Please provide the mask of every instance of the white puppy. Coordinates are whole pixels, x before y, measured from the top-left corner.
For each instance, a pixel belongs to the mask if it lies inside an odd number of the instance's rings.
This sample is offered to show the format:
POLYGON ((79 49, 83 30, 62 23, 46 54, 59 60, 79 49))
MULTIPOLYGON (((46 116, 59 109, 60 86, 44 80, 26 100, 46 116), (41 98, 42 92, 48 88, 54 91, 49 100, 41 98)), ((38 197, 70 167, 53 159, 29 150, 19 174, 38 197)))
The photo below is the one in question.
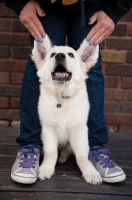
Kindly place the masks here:
POLYGON ((59 161, 62 163, 66 161, 67 157, 71 154, 71 149, 75 155, 77 163, 79 167, 86 182, 93 184, 101 183, 102 181, 100 174, 96 170, 93 165, 88 159, 89 150, 88 137, 88 131, 87 124, 89 109, 88 96, 85 81, 87 77, 87 71, 97 62, 99 49, 98 44, 96 47, 90 46, 85 39, 77 51, 67 46, 52 46, 50 40, 46 34, 45 40, 44 38, 43 43, 39 43, 35 41, 34 46, 32 53, 32 58, 36 65, 37 69, 37 74, 39 78, 40 84, 40 94, 38 108, 39 115, 42 127, 42 134, 41 134, 44 147, 44 159, 39 169, 39 177, 41 180, 48 179, 54 174, 55 166, 57 161, 58 153, 58 145, 62 145, 64 148, 61 153, 59 161))

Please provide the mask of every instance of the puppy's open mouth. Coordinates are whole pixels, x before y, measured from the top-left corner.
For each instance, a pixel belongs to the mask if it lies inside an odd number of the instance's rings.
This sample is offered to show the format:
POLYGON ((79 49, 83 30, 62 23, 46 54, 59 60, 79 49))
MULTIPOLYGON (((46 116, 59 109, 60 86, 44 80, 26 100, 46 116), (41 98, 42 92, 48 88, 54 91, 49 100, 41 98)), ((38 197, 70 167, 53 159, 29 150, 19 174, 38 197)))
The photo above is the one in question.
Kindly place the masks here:
POLYGON ((61 65, 58 65, 55 69, 55 71, 51 73, 52 77, 52 79, 57 81, 60 82, 65 82, 71 80, 72 74, 72 73, 67 71, 65 67, 61 65))

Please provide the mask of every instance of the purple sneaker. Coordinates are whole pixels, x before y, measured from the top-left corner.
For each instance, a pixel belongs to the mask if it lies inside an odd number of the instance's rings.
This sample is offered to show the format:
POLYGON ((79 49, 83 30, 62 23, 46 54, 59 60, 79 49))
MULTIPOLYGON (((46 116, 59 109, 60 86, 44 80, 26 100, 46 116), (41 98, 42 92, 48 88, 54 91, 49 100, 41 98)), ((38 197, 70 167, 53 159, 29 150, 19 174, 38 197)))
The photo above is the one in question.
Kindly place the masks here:
POLYGON ((13 165, 11 172, 11 176, 12 180, 19 183, 28 184, 34 183, 37 179, 39 168, 39 160, 40 152, 38 148, 23 148, 25 149, 20 149, 18 152, 17 157, 14 164, 13 165))
POLYGON ((90 159, 96 169, 101 175, 102 179, 102 181, 109 183, 114 183, 124 181, 126 178, 126 176, 123 170, 111 160, 110 160, 109 156, 111 155, 109 151, 110 150, 106 148, 102 148, 97 150, 91 151, 90 150, 89 157, 89 161, 90 159))

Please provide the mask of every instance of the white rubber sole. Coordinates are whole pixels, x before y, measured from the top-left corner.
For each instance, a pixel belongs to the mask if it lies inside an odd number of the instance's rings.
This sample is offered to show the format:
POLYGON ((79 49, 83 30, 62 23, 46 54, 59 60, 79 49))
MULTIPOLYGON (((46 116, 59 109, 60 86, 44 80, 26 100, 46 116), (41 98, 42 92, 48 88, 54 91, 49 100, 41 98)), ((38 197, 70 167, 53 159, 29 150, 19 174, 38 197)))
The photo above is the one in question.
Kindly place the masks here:
POLYGON ((17 176, 11 173, 11 177, 13 181, 24 184, 31 184, 36 182, 37 178, 38 177, 32 177, 34 178, 28 177, 30 178, 27 177, 23 178, 25 177, 17 176))
POLYGON ((122 174, 117 176, 111 177, 102 177, 102 181, 104 182, 111 183, 115 183, 124 181, 126 178, 126 174, 124 173, 122 174))

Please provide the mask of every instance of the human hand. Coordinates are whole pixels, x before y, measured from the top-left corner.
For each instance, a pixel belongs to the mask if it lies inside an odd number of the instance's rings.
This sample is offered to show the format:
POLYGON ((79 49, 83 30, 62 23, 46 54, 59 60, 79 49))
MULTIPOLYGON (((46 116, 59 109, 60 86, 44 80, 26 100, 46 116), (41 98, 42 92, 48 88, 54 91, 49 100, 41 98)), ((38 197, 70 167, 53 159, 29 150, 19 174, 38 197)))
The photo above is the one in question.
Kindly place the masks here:
POLYGON ((44 17, 46 15, 37 2, 33 0, 30 0, 23 8, 20 13, 19 16, 21 22, 27 29, 30 33, 36 40, 36 41, 41 42, 42 42, 42 41, 43 36, 44 38, 45 32, 40 21, 41 20, 39 20, 37 15, 41 16, 39 17, 44 17))
POLYGON ((115 24, 113 20, 103 11, 102 12, 101 10, 93 14, 91 18, 90 17, 88 25, 91 25, 96 22, 96 23, 89 33, 88 34, 86 39, 88 40, 90 45, 95 45, 100 43, 114 31, 115 24))

